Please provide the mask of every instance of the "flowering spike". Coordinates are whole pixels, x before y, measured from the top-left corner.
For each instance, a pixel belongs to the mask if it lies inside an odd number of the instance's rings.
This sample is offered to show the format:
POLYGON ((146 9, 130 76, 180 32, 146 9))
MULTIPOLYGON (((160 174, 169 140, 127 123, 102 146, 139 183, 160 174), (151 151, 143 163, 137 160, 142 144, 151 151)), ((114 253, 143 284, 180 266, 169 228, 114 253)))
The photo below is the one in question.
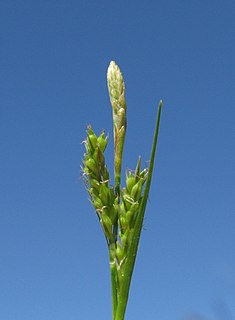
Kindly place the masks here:
POLYGON ((125 136, 127 122, 126 119, 126 110, 125 91, 125 87, 123 77, 120 69, 114 61, 111 61, 107 73, 107 80, 110 99, 113 111, 113 121, 114 143, 114 169, 116 190, 117 194, 120 194, 120 186, 122 158, 125 136))
POLYGON ((97 137, 93 131, 91 126, 88 126, 87 133, 87 137, 84 143, 86 151, 83 160, 83 176, 90 200, 95 209, 101 225, 108 245, 112 288, 112 308, 113 320, 124 320, 125 313, 133 270, 139 242, 150 187, 157 144, 162 102, 160 100, 158 111, 150 162, 149 168, 141 169, 141 158, 139 157, 135 171, 128 170, 126 174, 126 187, 121 188, 120 183, 123 150, 127 123, 126 116, 125 86, 122 74, 119 68, 115 62, 111 60, 107 73, 107 81, 110 100, 112 106, 113 120, 114 144, 114 165, 115 187, 111 187, 109 173, 106 163, 104 154, 108 141, 108 136, 106 136, 104 131, 97 137))

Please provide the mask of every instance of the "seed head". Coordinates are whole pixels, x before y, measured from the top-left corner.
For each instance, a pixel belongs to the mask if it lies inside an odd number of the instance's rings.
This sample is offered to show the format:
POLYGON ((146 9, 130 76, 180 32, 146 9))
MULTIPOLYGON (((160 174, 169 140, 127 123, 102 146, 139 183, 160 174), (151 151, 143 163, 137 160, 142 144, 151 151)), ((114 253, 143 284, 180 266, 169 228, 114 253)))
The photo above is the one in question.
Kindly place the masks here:
POLYGON ((125 91, 125 87, 123 77, 119 67, 118 66, 114 61, 111 61, 107 72, 107 77, 108 87, 110 98, 111 104, 113 108, 113 112, 115 117, 116 123, 115 121, 116 125, 120 128, 123 124, 124 126, 123 120, 125 120, 126 107, 125 96, 124 97, 125 91))
POLYGON ((110 100, 112 106, 113 112, 113 121, 114 143, 114 164, 115 178, 115 182, 117 189, 119 189, 120 181, 122 160, 122 156, 124 145, 125 136, 126 128, 126 110, 125 91, 125 87, 123 77, 120 69, 114 61, 111 61, 107 72, 107 81, 110 100))

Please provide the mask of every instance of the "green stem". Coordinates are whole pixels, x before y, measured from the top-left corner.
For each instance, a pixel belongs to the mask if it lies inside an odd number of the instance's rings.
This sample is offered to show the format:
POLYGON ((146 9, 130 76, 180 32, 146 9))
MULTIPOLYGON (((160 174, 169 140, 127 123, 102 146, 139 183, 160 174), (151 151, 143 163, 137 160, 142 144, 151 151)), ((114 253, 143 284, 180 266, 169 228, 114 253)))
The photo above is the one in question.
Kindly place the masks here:
POLYGON ((118 176, 115 171, 114 175, 115 173, 115 193, 117 197, 118 195, 118 204, 120 201, 120 183, 121 179, 120 176, 120 172, 118 176))
POLYGON ((114 243, 109 245, 110 266, 111 283, 112 297, 112 319, 115 320, 115 316, 117 307, 117 290, 118 292, 117 283, 117 274, 116 263, 114 255, 114 254, 116 250, 115 245, 114 243))
POLYGON ((122 283, 120 283, 120 289, 118 299, 118 304, 116 312, 115 320, 124 320, 125 313, 128 299, 131 281, 133 271, 139 243, 140 235, 142 227, 144 216, 146 206, 152 177, 157 144, 160 121, 161 112, 162 104, 161 100, 158 107, 158 112, 153 143, 151 155, 150 163, 146 185, 143 197, 141 203, 135 226, 131 235, 131 242, 129 250, 127 256, 126 260, 126 264, 123 272, 122 283))

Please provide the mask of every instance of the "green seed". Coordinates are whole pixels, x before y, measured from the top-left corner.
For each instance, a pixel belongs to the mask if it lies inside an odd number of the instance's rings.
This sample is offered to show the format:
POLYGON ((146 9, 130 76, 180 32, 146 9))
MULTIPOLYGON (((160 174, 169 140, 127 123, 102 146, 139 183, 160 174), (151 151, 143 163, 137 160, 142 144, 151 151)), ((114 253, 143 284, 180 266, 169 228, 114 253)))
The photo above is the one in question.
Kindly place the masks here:
POLYGON ((105 214, 102 214, 102 216, 100 220, 102 226, 106 236, 108 239, 113 240, 112 227, 112 222, 109 217, 105 214))
POLYGON ((136 200, 138 200, 140 198, 142 191, 142 182, 140 181, 138 181, 133 187, 131 191, 131 197, 136 200))
POLYGON ((119 219, 120 225, 122 230, 125 230, 127 227, 127 219, 123 216, 119 217, 119 219))
POLYGON ((91 158, 85 161, 84 162, 85 167, 87 167, 91 172, 92 173, 96 175, 97 175, 97 167, 95 162, 94 159, 91 158))
POLYGON ((106 148, 108 141, 108 137, 105 137, 104 133, 103 133, 97 138, 97 142, 102 152, 104 152, 106 148))
POLYGON ((124 251, 120 244, 119 243, 118 241, 117 244, 116 255, 119 263, 121 262, 125 255, 124 251))
POLYGON ((126 179, 126 185, 128 193, 130 194, 133 187, 136 182, 136 178, 132 175, 130 174, 126 179))
POLYGON ((90 134, 89 136, 88 134, 88 138, 87 136, 89 145, 91 148, 91 150, 94 150, 96 148, 97 144, 97 138, 95 134, 90 134))
POLYGON ((93 202, 93 205, 95 208, 96 209, 102 210, 101 209, 103 206, 103 204, 100 198, 96 197, 95 198, 93 202))

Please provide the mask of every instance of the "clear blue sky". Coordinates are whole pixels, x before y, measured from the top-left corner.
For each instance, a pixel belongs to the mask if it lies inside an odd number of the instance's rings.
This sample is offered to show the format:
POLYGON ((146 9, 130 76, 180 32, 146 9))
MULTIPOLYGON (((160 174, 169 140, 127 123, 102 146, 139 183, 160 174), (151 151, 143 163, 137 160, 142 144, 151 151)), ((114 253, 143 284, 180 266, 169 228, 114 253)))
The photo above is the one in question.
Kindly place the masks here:
POLYGON ((106 84, 106 71, 110 60, 115 60, 121 68, 125 79, 128 110, 128 126, 124 164, 124 168, 134 168, 139 154, 148 163, 158 101, 162 98, 164 104, 156 165, 126 317, 127 320, 153 319, 166 320, 187 320, 190 314, 201 314, 210 319, 228 320, 235 319, 235 147, 235 4, 233 0, 197 1, 83 1, 67 0, 15 1, 7 0, 0 3, 0 147, 0 320, 105 320, 111 319, 111 307, 108 256, 104 238, 80 177, 80 165, 84 150, 82 143, 84 139, 87 124, 92 124, 97 134, 104 128, 110 135, 107 157, 108 166, 112 166, 112 132, 111 111, 106 84), (224 307, 231 316, 218 317, 224 307))

